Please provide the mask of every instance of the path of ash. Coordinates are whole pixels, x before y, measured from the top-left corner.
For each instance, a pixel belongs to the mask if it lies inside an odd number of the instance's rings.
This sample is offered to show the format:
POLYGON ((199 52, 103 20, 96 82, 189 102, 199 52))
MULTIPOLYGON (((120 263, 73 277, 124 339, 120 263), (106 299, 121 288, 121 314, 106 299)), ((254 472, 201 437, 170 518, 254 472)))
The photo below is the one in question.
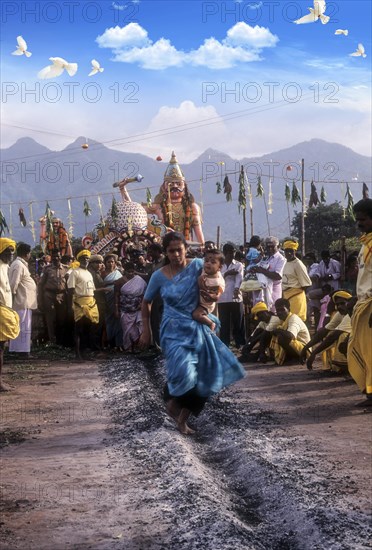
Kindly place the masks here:
MULTIPOLYGON (((324 438, 318 445, 282 420, 287 413, 279 414, 266 404, 260 406, 259 392, 249 393, 249 377, 212 399, 196 423, 197 435, 187 438, 177 432, 173 423, 165 414, 161 395, 164 382, 163 367, 160 361, 143 361, 131 358, 114 360, 100 367, 105 381, 103 393, 113 420, 112 439, 115 460, 110 461, 111 478, 116 488, 117 510, 123 516, 123 529, 118 547, 128 550, 177 549, 235 550, 252 549, 294 550, 321 549, 341 550, 370 548, 371 531, 367 502, 356 495, 357 483, 352 475, 341 476, 334 454, 327 457, 324 438)), ((370 457, 363 447, 367 480, 370 457)), ((341 384, 342 390, 350 384, 345 380, 341 384)))

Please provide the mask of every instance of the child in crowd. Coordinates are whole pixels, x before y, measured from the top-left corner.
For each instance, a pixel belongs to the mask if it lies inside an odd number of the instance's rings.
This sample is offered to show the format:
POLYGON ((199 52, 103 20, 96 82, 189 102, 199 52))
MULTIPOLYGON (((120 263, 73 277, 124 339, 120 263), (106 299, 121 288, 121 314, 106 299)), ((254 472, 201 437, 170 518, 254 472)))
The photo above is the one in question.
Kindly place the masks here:
POLYGON ((257 265, 263 256, 263 250, 261 244, 261 239, 258 235, 253 235, 249 243, 249 249, 247 255, 246 254, 247 266, 246 271, 248 272, 251 268, 257 265))
POLYGON ((209 326, 211 330, 215 330, 215 324, 208 316, 208 314, 213 312, 216 303, 220 295, 224 292, 225 286, 225 281, 220 271, 224 261, 224 256, 218 249, 211 249, 206 251, 204 259, 204 267, 202 273, 198 279, 200 298, 199 306, 193 311, 192 318, 198 322, 209 326))

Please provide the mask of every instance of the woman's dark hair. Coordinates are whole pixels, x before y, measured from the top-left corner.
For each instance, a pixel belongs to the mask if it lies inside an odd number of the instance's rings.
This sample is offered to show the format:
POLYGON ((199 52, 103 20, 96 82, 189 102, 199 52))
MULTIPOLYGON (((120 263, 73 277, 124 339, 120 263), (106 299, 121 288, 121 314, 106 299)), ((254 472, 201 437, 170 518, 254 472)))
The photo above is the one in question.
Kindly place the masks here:
POLYGON ((17 256, 25 256, 29 253, 31 252, 31 246, 25 243, 21 242, 17 244, 17 256))
POLYGON ((176 241, 181 241, 184 245, 186 249, 187 247, 187 243, 185 237, 182 233, 178 232, 169 232, 164 236, 163 241, 163 250, 166 254, 166 251, 171 242, 176 241))

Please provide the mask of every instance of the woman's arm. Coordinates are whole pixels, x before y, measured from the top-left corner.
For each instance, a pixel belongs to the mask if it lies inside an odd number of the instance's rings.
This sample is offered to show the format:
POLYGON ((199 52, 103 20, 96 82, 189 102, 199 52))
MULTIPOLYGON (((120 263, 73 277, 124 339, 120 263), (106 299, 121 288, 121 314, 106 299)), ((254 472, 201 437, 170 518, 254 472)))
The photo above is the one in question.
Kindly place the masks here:
POLYGON ((139 347, 144 348, 149 347, 151 343, 151 331, 150 322, 151 304, 153 303, 148 301, 144 299, 142 301, 141 311, 143 328, 143 330, 139 342, 139 347))

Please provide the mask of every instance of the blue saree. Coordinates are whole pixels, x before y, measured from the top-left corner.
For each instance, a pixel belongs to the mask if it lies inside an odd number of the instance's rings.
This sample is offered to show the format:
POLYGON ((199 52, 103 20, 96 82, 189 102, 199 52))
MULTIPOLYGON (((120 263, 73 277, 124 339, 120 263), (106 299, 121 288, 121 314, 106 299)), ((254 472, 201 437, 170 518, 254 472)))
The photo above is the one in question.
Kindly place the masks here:
MULTIPOLYGON (((186 268, 172 279, 168 279, 160 270, 153 273, 144 296, 145 301, 151 302, 159 291, 164 303, 164 309, 160 331, 160 344, 166 360, 167 377, 169 393, 176 397, 181 396, 195 388, 198 395, 208 397, 217 393, 223 388, 244 377, 244 369, 234 355, 208 327, 192 319, 192 313, 199 303, 199 291, 197 279, 201 272, 204 260, 194 259, 186 268)), ((211 316, 217 324, 217 319, 211 316)))

